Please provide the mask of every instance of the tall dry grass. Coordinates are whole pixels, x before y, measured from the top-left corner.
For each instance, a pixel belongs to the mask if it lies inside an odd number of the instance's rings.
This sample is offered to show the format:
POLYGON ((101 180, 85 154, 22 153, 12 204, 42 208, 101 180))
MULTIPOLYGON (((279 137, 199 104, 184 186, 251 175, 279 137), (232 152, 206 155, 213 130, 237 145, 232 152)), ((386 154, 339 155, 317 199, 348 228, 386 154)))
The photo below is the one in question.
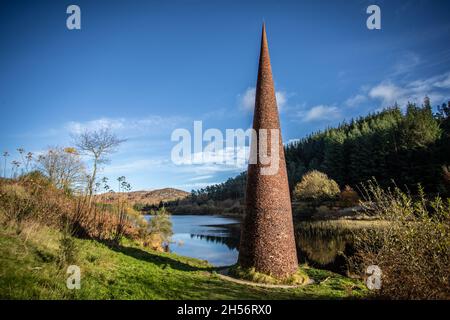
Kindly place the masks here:
POLYGON ((354 232, 354 242, 356 253, 350 260, 354 267, 362 273, 371 265, 378 265, 382 272, 381 287, 375 294, 381 297, 395 299, 450 299, 450 199, 443 199, 439 196, 428 200, 421 186, 416 197, 395 186, 387 190, 380 188, 376 181, 370 181, 362 187, 364 194, 364 200, 362 204, 367 215, 376 215, 382 220, 386 222, 383 228, 368 228, 354 232))
POLYGON ((53 186, 48 179, 38 172, 34 172, 17 179, 0 179, 0 218, 2 223, 14 224, 19 233, 24 224, 37 223, 55 227, 71 236, 86 238, 92 238, 105 241, 117 242, 122 237, 135 238, 139 236, 139 228, 143 227, 141 218, 133 212, 128 213, 131 209, 122 203, 119 210, 114 206, 106 206, 100 203, 91 204, 87 195, 71 195, 53 186), (121 236, 117 235, 119 229, 121 236))

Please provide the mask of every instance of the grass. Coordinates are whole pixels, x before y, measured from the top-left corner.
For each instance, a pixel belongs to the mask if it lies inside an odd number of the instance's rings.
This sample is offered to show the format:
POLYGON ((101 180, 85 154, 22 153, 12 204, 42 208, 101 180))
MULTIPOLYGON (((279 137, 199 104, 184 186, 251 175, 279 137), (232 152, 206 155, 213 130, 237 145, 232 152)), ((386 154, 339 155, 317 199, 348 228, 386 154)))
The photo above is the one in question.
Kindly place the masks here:
POLYGON ((246 280, 254 282, 266 284, 283 285, 299 285, 307 283, 309 281, 309 277, 303 269, 304 268, 298 268, 297 272, 291 276, 285 279, 278 279, 270 275, 258 272, 253 268, 243 268, 238 265, 235 265, 229 269, 229 274, 239 279, 246 280))
POLYGON ((301 221, 297 221, 295 224, 295 230, 303 232, 301 233, 315 234, 324 236, 329 235, 334 236, 337 234, 343 234, 359 230, 379 228, 384 228, 389 225, 389 221, 377 220, 357 220, 339 219, 337 220, 301 221))
POLYGON ((218 277, 214 268, 206 262, 169 253, 159 253, 146 250, 126 240, 120 247, 113 248, 93 240, 74 239, 77 250, 76 263, 81 269, 81 290, 69 290, 66 286, 66 274, 58 260, 61 234, 53 229, 40 226, 26 228, 19 233, 15 228, 0 227, 0 299, 324 299, 365 298, 369 293, 361 282, 326 271, 304 267, 307 276, 315 280, 314 284, 293 289, 272 289, 246 286, 229 282, 218 277))

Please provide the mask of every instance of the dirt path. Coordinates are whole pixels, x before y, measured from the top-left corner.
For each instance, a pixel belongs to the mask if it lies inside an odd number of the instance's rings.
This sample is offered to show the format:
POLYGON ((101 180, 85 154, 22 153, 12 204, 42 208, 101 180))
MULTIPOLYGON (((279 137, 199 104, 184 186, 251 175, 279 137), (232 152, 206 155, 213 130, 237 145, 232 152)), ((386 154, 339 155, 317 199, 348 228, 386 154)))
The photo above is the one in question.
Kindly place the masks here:
POLYGON ((279 284, 281 285, 274 284, 270 284, 258 283, 245 280, 238 279, 228 276, 228 268, 224 268, 224 269, 219 270, 217 275, 222 279, 228 281, 233 282, 238 284, 254 286, 266 288, 276 288, 289 289, 296 288, 315 283, 313 279, 309 279, 306 283, 298 285, 287 285, 279 284))

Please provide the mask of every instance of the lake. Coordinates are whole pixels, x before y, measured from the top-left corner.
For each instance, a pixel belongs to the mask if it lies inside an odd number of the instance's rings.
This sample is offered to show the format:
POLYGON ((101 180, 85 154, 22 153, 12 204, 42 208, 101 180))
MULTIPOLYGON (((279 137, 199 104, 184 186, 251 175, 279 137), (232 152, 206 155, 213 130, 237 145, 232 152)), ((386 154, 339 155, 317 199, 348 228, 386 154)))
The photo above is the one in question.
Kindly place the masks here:
POLYGON ((172 215, 171 218, 173 226, 173 231, 172 242, 169 246, 169 251, 180 255, 192 257, 205 260, 216 266, 227 266, 237 263, 239 236, 238 231, 240 222, 238 219, 220 216, 206 215, 172 215))
MULTIPOLYGON (((180 255, 192 257, 207 261, 216 266, 227 266, 237 263, 240 234, 240 220, 236 218, 213 215, 172 215, 173 232, 172 241, 169 246, 169 251, 180 255)), ((337 227, 331 224, 331 228, 328 222, 324 224, 315 222, 297 222, 295 225, 297 249, 300 263, 306 262, 313 266, 345 274, 347 270, 347 265, 343 255, 351 256, 351 241, 348 236, 347 228, 337 227)))

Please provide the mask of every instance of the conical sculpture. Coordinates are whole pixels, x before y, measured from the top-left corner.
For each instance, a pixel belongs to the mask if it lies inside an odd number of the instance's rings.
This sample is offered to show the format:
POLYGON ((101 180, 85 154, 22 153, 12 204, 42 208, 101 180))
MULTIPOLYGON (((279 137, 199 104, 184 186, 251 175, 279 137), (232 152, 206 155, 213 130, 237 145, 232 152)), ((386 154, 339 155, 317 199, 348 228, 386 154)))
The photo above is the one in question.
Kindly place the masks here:
POLYGON ((263 24, 254 114, 253 125, 258 141, 253 138, 251 144, 252 152, 256 152, 256 161, 249 161, 247 176, 246 197, 246 210, 241 235, 238 263, 241 267, 248 268, 254 267, 256 271, 271 275, 280 278, 286 278, 297 271, 298 264, 293 225, 291 203, 279 118, 274 86, 273 81, 265 25, 263 24), (262 151, 260 147, 261 139, 267 139, 269 146, 266 153, 270 155, 271 145, 274 141, 271 134, 261 135, 261 131, 274 129, 279 134, 278 147, 274 150, 279 156, 277 170, 271 174, 263 174, 263 168, 269 165, 261 163, 260 158, 262 151))

